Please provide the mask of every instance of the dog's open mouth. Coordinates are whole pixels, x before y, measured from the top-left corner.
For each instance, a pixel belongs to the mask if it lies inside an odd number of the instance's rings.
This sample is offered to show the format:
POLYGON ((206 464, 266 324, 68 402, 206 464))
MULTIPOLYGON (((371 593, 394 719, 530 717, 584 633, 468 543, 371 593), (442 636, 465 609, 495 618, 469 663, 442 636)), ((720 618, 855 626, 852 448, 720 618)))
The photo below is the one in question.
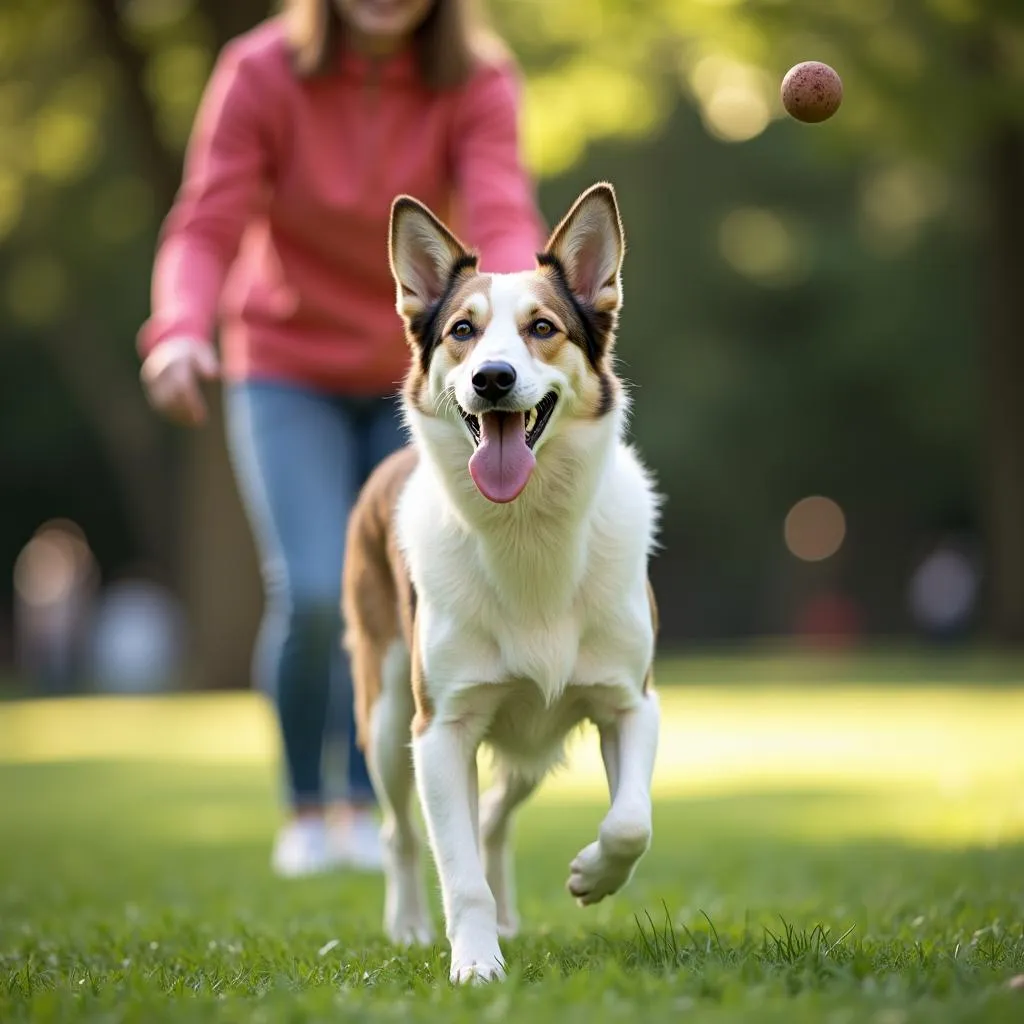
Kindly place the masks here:
POLYGON ((483 413, 478 417, 459 409, 473 437, 476 449, 469 462, 469 468, 472 479, 483 496, 496 503, 505 503, 514 500, 526 485, 535 465, 534 447, 546 428, 557 403, 557 395, 550 391, 536 407, 525 412, 496 410, 483 413))
MULTIPOLYGON (((549 392, 536 407, 526 412, 524 421, 525 437, 525 443, 532 450, 548 424, 557 402, 557 395, 553 392, 549 392)), ((475 446, 479 446, 481 439, 481 429, 478 417, 465 411, 459 406, 459 410, 473 437, 475 446)), ((485 415, 508 416, 516 416, 522 414, 498 411, 485 415)))

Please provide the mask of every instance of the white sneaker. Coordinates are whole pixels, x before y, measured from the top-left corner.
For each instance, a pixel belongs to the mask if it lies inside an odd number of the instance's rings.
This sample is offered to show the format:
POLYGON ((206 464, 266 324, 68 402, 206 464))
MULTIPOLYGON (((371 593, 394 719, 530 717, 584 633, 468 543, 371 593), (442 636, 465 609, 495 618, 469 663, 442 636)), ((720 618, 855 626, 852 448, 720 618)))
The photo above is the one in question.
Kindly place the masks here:
POLYGON ((353 810, 346 815, 344 819, 332 828, 330 844, 337 859, 344 864, 357 870, 377 872, 383 870, 383 847, 380 832, 380 827, 374 814, 367 810, 353 810))
POLYGON ((322 873, 338 866, 339 858, 330 846, 327 825, 321 818, 300 818, 289 823, 280 830, 276 839, 272 855, 272 868, 280 877, 295 878, 322 873))

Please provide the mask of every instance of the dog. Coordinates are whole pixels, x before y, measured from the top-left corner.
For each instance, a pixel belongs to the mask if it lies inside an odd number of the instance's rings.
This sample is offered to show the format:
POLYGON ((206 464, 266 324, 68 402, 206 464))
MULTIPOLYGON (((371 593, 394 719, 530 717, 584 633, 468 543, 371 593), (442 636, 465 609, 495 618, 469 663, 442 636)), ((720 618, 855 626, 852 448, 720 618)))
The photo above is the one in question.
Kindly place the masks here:
POLYGON ((652 840, 651 788, 659 731, 659 708, 652 675, 658 616, 648 576, 660 505, 650 475, 624 437, 629 400, 612 367, 625 244, 615 191, 601 182, 582 194, 553 233, 532 270, 504 275, 480 273, 478 260, 428 208, 409 196, 397 196, 391 208, 389 258, 412 360, 401 397, 412 442, 379 465, 362 490, 348 525, 342 608, 354 680, 358 734, 382 808, 386 869, 385 930, 396 944, 426 943, 432 939, 411 798, 417 792, 441 886, 452 982, 487 981, 505 975, 500 940, 518 930, 509 832, 516 809, 560 761, 566 736, 586 719, 597 725, 611 802, 595 839, 571 862, 567 888, 582 906, 595 903, 626 885, 652 840), (479 798, 476 756, 484 743, 494 753, 496 783, 479 798))

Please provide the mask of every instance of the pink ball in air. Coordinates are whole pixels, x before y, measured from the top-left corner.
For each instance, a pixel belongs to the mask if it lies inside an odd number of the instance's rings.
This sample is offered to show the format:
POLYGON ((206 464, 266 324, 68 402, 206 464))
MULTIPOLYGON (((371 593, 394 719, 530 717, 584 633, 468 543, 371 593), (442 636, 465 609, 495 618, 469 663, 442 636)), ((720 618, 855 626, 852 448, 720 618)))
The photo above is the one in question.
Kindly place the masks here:
POLYGON ((789 70, 782 81, 781 96, 784 107, 791 116, 804 123, 819 123, 833 116, 841 104, 843 92, 842 82, 835 70, 827 64, 816 61, 806 61, 796 65, 789 70))

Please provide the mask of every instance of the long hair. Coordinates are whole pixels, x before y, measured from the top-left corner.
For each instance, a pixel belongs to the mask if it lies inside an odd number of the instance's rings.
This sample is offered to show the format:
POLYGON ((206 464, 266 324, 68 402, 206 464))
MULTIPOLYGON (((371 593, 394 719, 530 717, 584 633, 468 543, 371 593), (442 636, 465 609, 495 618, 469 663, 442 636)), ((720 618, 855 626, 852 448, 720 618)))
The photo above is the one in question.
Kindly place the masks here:
MULTIPOLYGON (((476 64, 501 51, 501 43, 486 27, 475 0, 434 0, 429 12, 413 33, 413 44, 421 76, 428 88, 438 91, 458 87, 470 77, 476 64)), ((294 71, 301 77, 312 77, 329 73, 334 65, 344 37, 345 26, 332 0, 282 0, 286 34, 292 54, 294 71)))

